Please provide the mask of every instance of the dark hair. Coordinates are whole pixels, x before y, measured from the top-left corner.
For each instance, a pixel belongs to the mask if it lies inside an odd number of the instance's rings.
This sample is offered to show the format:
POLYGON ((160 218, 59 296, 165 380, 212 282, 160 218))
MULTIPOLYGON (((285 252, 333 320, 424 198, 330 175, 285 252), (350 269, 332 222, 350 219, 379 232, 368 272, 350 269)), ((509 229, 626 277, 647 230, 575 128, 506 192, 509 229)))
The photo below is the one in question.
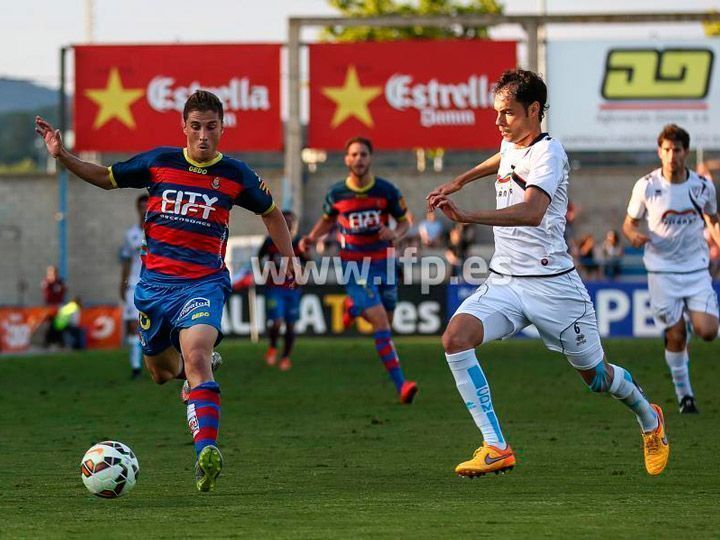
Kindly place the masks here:
POLYGON ((183 120, 186 121, 190 112, 194 111, 198 111, 202 112, 211 111, 217 112, 221 121, 223 120, 223 105, 219 98, 214 94, 205 90, 196 90, 186 101, 183 111, 183 120))
POLYGON ((525 107, 526 113, 531 103, 538 102, 540 106, 539 115, 539 120, 543 119, 545 112, 548 108, 547 101, 547 86, 541 77, 534 72, 520 69, 504 71, 495 84, 493 93, 496 95, 506 92, 512 96, 525 107))
POLYGON ((345 153, 347 154, 350 146, 355 143, 359 143, 365 145, 368 149, 370 154, 374 153, 373 152, 373 146, 371 140, 367 138, 359 136, 356 136, 349 139, 345 144, 345 153))
POLYGON ((136 205, 139 205, 140 203, 147 202, 149 199, 149 195, 147 194, 143 194, 139 196, 138 196, 136 200, 136 205))
POLYGON ((688 150, 690 143, 690 137, 687 131, 676 124, 666 124, 658 137, 658 147, 661 147, 664 140, 681 143, 684 150, 688 150))

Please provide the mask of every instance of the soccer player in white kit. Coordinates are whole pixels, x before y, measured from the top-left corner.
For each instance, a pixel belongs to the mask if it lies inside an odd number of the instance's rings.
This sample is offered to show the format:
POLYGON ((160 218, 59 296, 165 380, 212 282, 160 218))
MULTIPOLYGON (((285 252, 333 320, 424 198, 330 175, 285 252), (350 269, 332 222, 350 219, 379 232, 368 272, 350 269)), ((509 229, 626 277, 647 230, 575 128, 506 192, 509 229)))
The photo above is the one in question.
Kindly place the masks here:
POLYGON ((698 413, 689 377, 686 314, 689 319, 694 333, 705 341, 713 341, 718 335, 718 301, 708 269, 710 260, 708 247, 703 230, 706 224, 714 241, 720 245, 720 231, 715 188, 711 181, 687 169, 685 163, 689 153, 690 136, 685 130, 673 123, 665 126, 658 138, 658 152, 662 166, 637 181, 633 189, 622 231, 635 248, 644 246, 644 263, 648 273, 648 285, 653 315, 657 325, 664 330, 665 346, 665 359, 671 373, 681 414, 698 413), (640 224, 644 218, 647 223, 648 235, 640 233, 640 224))
POLYGON ((143 228, 148 199, 148 194, 137 197, 136 206, 139 217, 139 221, 129 228, 125 233, 123 243, 120 252, 121 268, 120 297, 123 304, 123 319, 125 327, 125 338, 130 350, 131 377, 135 379, 140 376, 142 369, 142 348, 139 337, 138 328, 139 313, 134 303, 135 288, 140 279, 140 273, 142 266, 141 256, 145 245, 145 238, 143 228))
POLYGON ((469 460, 458 465, 455 470, 459 475, 472 477, 511 469, 517 460, 504 436, 492 402, 489 385, 476 356, 475 348, 484 343, 510 336, 531 324, 536 326, 547 348, 562 353, 594 392, 606 392, 622 402, 634 412, 642 429, 646 470, 652 475, 660 474, 666 466, 669 452, 662 411, 659 406, 649 403, 629 372, 605 359, 598 332, 594 308, 584 285, 576 272, 563 235, 568 201, 568 160, 562 145, 541 130, 541 121, 546 108, 547 88, 539 76, 529 71, 515 70, 502 73, 494 89, 494 107, 497 112, 496 124, 502 136, 500 152, 431 192, 427 197, 429 209, 439 208, 453 221, 494 226, 495 252, 490 264, 490 277, 463 302, 451 319, 442 337, 447 360, 460 394, 482 435, 483 443, 469 460), (468 183, 490 174, 496 179, 497 210, 463 211, 448 197, 468 183))

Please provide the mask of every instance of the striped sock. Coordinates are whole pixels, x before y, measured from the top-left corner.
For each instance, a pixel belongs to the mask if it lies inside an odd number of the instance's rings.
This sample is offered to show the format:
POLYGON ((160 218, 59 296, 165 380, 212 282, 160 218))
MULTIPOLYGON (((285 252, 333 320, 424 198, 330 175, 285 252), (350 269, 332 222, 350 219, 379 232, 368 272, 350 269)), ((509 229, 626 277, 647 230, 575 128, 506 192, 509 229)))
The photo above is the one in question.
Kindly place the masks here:
POLYGON ((389 330, 379 330, 374 333, 375 344, 376 350, 387 371, 396 387, 399 393, 405 380, 403 372, 400 366, 399 359, 391 337, 391 331, 389 330))
POLYGON ((187 421, 194 440, 195 451, 198 456, 204 447, 216 444, 218 434, 221 403, 219 385, 214 381, 207 381, 197 386, 190 391, 187 407, 187 421))

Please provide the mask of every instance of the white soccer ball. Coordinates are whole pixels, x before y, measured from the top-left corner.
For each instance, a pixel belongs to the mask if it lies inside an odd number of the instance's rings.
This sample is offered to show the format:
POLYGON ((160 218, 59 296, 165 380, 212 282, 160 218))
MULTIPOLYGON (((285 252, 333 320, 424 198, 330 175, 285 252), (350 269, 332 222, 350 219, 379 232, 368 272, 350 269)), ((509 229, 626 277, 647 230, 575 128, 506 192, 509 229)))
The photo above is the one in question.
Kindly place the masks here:
POLYGON ((94 495, 104 498, 114 498, 124 495, 134 487, 139 473, 139 463, 133 451, 125 444, 115 441, 102 441, 91 447, 84 455, 81 465, 81 478, 86 488, 94 495))

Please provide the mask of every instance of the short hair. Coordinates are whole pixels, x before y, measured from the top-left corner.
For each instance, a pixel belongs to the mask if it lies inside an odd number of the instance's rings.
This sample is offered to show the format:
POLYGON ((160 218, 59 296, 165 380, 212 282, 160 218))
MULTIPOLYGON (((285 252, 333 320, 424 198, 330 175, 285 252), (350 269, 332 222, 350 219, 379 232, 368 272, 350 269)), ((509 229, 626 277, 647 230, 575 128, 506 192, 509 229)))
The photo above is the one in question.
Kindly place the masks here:
POLYGON ((525 107, 526 113, 531 103, 538 102, 540 106, 539 115, 539 120, 542 120, 548 108, 547 101, 547 86, 541 77, 537 74, 531 71, 519 69, 504 71, 495 84, 493 92, 495 96, 506 91, 525 107))
POLYGON ((367 138, 360 136, 356 136, 349 139, 345 144, 345 153, 347 153, 351 145, 355 143, 359 143, 365 145, 368 149, 368 150, 371 155, 373 152, 373 146, 371 140, 367 138))
POLYGON ((187 100, 184 106, 183 113, 183 120, 186 122, 190 112, 194 111, 198 111, 202 112, 211 111, 217 112, 221 121, 223 120, 223 105, 219 98, 211 92, 204 90, 196 90, 187 100))
POLYGON ((664 140, 681 143, 684 150, 688 150, 690 145, 690 136, 688 132, 676 124, 672 123, 664 126, 658 137, 658 147, 661 147, 664 140))

